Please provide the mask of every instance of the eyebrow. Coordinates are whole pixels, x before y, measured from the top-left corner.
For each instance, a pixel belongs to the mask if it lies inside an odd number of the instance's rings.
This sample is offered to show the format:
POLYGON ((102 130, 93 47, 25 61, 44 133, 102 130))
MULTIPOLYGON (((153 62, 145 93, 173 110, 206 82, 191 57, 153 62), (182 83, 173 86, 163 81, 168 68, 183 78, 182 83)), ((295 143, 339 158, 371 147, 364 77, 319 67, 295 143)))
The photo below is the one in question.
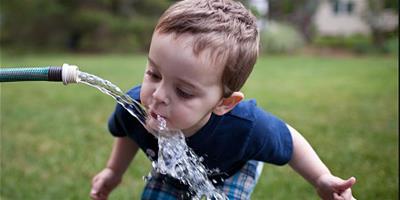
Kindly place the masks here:
POLYGON ((159 68, 159 66, 149 57, 148 56, 148 61, 149 61, 151 65, 157 68, 159 68))
MULTIPOLYGON (((184 79, 178 78, 177 79, 178 81, 183 84, 190 87, 189 89, 191 89, 195 91, 199 91, 200 88, 195 85, 196 84, 191 83, 184 79)), ((157 65, 155 61, 148 56, 148 60, 152 66, 153 66, 158 69, 160 68, 158 64, 157 65)))

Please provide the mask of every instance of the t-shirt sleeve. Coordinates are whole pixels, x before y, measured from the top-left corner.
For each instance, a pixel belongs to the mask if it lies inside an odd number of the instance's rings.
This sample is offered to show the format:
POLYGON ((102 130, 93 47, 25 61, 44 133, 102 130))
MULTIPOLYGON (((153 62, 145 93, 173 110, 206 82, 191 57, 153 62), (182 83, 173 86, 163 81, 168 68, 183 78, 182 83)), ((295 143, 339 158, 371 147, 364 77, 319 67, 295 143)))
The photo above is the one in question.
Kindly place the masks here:
MULTIPOLYGON (((117 103, 117 104, 114 111, 109 118, 108 123, 108 129, 111 134, 116 137, 121 137, 128 136, 130 127, 131 126, 133 125, 131 124, 137 120, 126 110, 121 105, 117 103)), ((128 93, 127 94, 135 100, 140 102, 140 86, 138 86, 128 91, 128 93)))
POLYGON ((256 118, 249 141, 248 146, 249 155, 252 155, 252 159, 258 160, 278 165, 283 165, 288 163, 292 157, 293 147, 291 134, 285 122, 269 113, 257 107, 256 118))
POLYGON ((124 109, 121 105, 117 104, 115 110, 111 116, 109 118, 108 123, 108 127, 109 131, 113 136, 118 137, 122 137, 127 136, 127 133, 123 130, 123 126, 121 117, 122 117, 124 110, 122 109, 124 109))

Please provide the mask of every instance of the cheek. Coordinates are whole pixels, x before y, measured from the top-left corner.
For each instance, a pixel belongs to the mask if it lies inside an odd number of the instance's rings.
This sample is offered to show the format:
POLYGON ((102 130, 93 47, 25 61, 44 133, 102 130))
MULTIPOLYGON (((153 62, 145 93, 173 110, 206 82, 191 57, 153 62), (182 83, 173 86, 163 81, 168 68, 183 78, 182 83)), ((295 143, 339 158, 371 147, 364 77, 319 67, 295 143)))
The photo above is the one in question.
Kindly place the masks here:
POLYGON ((140 96, 140 97, 142 104, 147 105, 149 100, 149 98, 151 95, 151 90, 149 86, 147 84, 143 83, 141 87, 140 96))
POLYGON ((187 129, 198 123, 204 116, 207 112, 207 110, 201 106, 200 105, 191 107, 181 105, 176 107, 173 110, 173 114, 171 115, 171 119, 172 119, 174 123, 174 127, 181 129, 187 129))
POLYGON ((179 108, 181 109, 175 109, 173 110, 173 114, 170 116, 173 123, 174 128, 185 129, 191 126, 195 123, 196 123, 196 117, 197 119, 196 113, 189 111, 185 109, 179 108))

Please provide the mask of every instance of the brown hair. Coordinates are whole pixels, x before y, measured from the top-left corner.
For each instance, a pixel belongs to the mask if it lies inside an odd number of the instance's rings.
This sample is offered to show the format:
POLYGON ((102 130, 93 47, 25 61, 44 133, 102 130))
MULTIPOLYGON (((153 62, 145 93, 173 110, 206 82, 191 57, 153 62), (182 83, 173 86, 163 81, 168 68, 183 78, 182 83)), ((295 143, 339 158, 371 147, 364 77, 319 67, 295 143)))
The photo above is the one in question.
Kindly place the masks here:
POLYGON ((222 75, 223 93, 223 97, 228 97, 235 91, 239 91, 244 84, 251 72, 258 56, 259 46, 259 35, 256 23, 256 18, 241 3, 230 0, 184 0, 174 4, 166 10, 159 20, 155 30, 161 33, 173 33, 179 36, 186 33, 190 33, 194 36, 193 45, 193 51, 195 55, 200 54, 204 49, 210 49, 215 63, 216 59, 221 59, 224 64, 224 70, 222 75))

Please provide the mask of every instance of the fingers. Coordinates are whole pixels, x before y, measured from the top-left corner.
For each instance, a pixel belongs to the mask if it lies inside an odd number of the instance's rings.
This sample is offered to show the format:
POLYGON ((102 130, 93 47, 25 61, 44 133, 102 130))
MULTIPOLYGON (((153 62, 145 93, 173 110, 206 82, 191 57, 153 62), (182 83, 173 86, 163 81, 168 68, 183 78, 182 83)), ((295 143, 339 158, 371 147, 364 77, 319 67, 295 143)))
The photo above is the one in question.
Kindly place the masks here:
MULTIPOLYGON (((341 199, 346 200, 357 200, 353 197, 351 188, 350 188, 346 190, 340 194, 337 195, 341 197, 341 199)), ((336 192, 335 194, 337 194, 336 192)), ((335 198, 336 200, 336 197, 335 198)))
POLYGON ((96 178, 96 176, 93 180, 92 184, 92 188, 90 193, 90 197, 94 200, 106 200, 110 191, 107 187, 106 187, 104 179, 96 178))
POLYGON ((96 200, 107 200, 109 192, 109 191, 98 190, 94 190, 92 189, 90 193, 90 195, 91 199, 96 200))
POLYGON ((345 198, 338 194, 337 193, 333 193, 333 199, 336 200, 345 200, 345 198))
POLYGON ((336 190, 342 192, 340 191, 344 191, 352 187, 356 182, 356 181, 355 177, 350 177, 349 179, 345 180, 341 181, 343 182, 337 183, 337 185, 335 187, 336 190))
POLYGON ((101 193, 91 192, 90 195, 91 199, 94 200, 107 200, 107 196, 101 193))

